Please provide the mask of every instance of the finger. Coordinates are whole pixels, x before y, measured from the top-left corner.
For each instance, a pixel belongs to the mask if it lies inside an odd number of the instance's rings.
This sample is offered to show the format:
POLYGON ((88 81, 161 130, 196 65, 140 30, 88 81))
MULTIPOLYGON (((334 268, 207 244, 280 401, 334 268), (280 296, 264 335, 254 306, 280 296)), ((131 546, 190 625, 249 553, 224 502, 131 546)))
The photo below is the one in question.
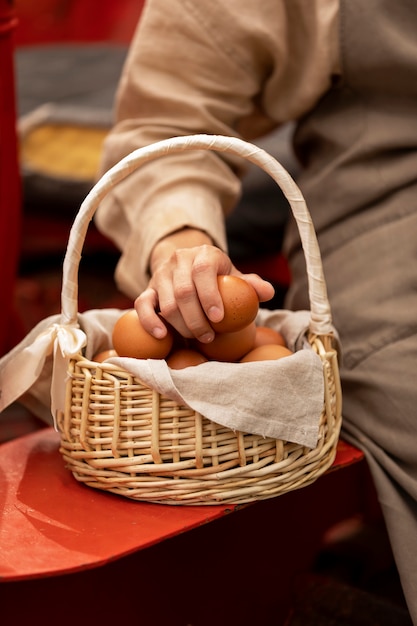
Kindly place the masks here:
POLYGON ((174 278, 174 270, 171 270, 169 274, 159 274, 156 281, 156 275, 153 280, 157 286, 158 300, 158 309, 161 316, 184 337, 193 337, 193 334, 192 334, 183 318, 181 310, 175 293, 174 278))
POLYGON ((194 337, 204 343, 210 342, 214 337, 214 332, 203 309, 198 290, 194 280, 193 263, 194 265, 194 253, 189 255, 185 254, 179 260, 176 268, 173 273, 173 284, 175 300, 184 323, 190 333, 189 336, 194 337))
POLYGON ((206 247, 205 249, 201 248, 198 256, 196 256, 193 267, 193 280, 203 312, 210 322, 218 322, 222 320, 224 315, 224 306, 219 292, 217 276, 221 274, 228 274, 234 268, 228 256, 216 248, 212 247, 206 247))
POLYGON ((255 288, 256 293, 257 291, 258 298, 260 302, 265 302, 273 298, 275 293, 275 290, 273 286, 270 282, 263 279, 257 274, 246 274, 240 276, 255 288))
POLYGON ((134 303, 134 307, 138 315, 140 321, 145 330, 154 337, 159 339, 165 337, 167 333, 167 328, 164 324, 161 318, 157 313, 158 303, 158 299, 156 291, 152 288, 149 287, 136 298, 134 303))

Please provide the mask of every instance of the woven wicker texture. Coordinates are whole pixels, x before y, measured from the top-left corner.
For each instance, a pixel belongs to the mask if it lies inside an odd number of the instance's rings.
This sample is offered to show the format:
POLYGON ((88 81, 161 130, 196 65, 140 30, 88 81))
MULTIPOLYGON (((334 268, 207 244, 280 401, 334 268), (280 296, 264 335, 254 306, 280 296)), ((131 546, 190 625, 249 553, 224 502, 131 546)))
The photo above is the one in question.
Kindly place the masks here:
POLYGON ((266 171, 279 185, 288 199, 298 226, 306 260, 311 311, 311 323, 307 339, 323 363, 324 397, 317 447, 311 449, 288 442, 235 431, 214 423, 186 406, 180 406, 151 389, 129 373, 109 363, 97 363, 87 360, 81 353, 70 360, 66 388, 65 410, 58 417, 58 427, 61 434, 61 452, 67 465, 77 480, 91 487, 109 491, 135 499, 170 504, 216 504, 220 502, 243 503, 273 497, 309 484, 325 472, 334 461, 341 424, 341 390, 330 310, 317 240, 311 218, 300 191, 285 169, 270 155, 249 143, 237 139, 217 136, 196 135, 191 137, 169 139, 135 151, 110 170, 94 187, 83 203, 72 228, 64 264, 62 298, 62 320, 64 324, 75 324, 77 319, 77 280, 79 260, 88 225, 101 200, 113 186, 142 164, 168 153, 194 149, 207 149, 228 152, 248 159, 266 171))

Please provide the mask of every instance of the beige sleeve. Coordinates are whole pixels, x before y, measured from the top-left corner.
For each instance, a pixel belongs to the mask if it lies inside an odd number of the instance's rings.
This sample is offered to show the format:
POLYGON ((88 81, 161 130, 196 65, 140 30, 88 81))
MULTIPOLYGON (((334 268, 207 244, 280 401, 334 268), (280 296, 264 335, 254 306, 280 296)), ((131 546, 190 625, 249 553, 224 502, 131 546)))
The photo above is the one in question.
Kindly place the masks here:
MULTIPOLYGON (((242 136, 250 141, 297 115, 300 101, 307 110, 327 87, 329 69, 323 59, 323 40, 315 25, 324 4, 335 5, 335 0, 294 0, 290 3, 283 0, 216 0, 205 2, 198 0, 147 0, 121 77, 116 100, 116 122, 105 143, 100 171, 104 172, 133 150, 159 140, 175 136, 200 133, 242 136), (302 27, 297 39, 297 6, 303 16, 302 27), (317 66, 311 56, 315 49, 320 60, 317 66), (308 51, 300 44, 311 37, 308 51), (297 66, 293 52, 300 62, 297 66)), ((165 235, 186 226, 198 228, 208 233, 216 244, 225 249, 224 214, 232 209, 239 196, 242 165, 238 160, 213 153, 200 151, 166 156, 144 166, 115 187, 99 208, 96 217, 97 226, 116 243, 122 253, 116 272, 118 286, 132 299, 146 287, 149 254, 156 242, 165 235)))

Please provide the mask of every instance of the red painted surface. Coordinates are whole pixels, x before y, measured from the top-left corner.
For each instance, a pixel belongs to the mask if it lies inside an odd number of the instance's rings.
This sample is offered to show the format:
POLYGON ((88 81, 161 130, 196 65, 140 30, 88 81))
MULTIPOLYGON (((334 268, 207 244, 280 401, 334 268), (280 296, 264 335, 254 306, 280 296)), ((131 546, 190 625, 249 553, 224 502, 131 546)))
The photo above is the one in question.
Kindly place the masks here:
POLYGON ((353 463, 356 463, 364 459, 364 455, 363 452, 344 441, 343 440, 339 440, 337 448, 336 458, 330 471, 341 468, 341 467, 345 467, 353 463))
POLYGON ((51 43, 88 42, 102 42, 127 43, 131 40, 145 0, 16 0, 16 8, 19 20, 16 36, 16 42, 18 46, 34 45, 51 43))
POLYGON ((21 201, 20 179, 17 152, 16 115, 16 105, 13 54, 13 35, 16 24, 15 16, 12 5, 6 0, 0 0, 0 272, 1 294, 0 319, 0 356, 6 352, 12 347, 11 337, 14 320, 12 305, 20 243, 21 201))
MULTIPOLYGON (((328 529, 351 516, 368 514, 370 494, 367 466, 362 462, 347 462, 337 471, 329 472, 309 486, 278 497, 243 506, 228 514, 229 507, 180 507, 135 502, 79 485, 63 466, 58 450, 57 435, 52 429, 42 431, 0 446, 0 512, 0 599, 2 624, 40 623, 44 626, 69 626, 89 624, 133 624, 137 626, 253 626, 259 624, 284 624, 292 603, 297 577, 310 571, 328 529)), ((350 446, 343 446, 346 456, 350 446)))
POLYGON ((0 492, 5 500, 2 508, 0 566, 0 579, 12 580, 42 576, 79 570, 103 564, 113 559, 144 548, 169 537, 215 519, 232 509, 228 505, 204 507, 176 507, 137 502, 80 485, 65 467, 58 449, 59 437, 53 429, 46 429, 5 444, 1 447, 0 464, 0 492))
MULTIPOLYGON (((0 528, 0 580, 22 580, 79 571, 102 565, 218 519, 240 507, 234 505, 194 506, 176 506, 137 502, 81 485, 65 467, 59 452, 59 436, 51 427, 1 445, 0 459, 0 495, 3 500, 0 528)), ((359 461, 363 458, 357 450, 342 442, 339 455, 333 467, 339 469, 359 461)), ((301 490, 304 494, 310 487, 301 490)))

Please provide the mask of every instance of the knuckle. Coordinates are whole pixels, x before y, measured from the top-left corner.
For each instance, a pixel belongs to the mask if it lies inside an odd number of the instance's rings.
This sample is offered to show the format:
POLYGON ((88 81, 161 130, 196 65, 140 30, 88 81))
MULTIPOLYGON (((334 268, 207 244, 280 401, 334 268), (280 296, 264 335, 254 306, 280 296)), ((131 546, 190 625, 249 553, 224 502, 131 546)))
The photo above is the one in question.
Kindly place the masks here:
POLYGON ((182 282, 182 283, 175 285, 174 292, 175 299, 180 302, 187 302, 191 300, 195 292, 193 284, 191 282, 189 283, 182 282))
POLYGON ((196 258, 194 263, 192 267, 192 276, 195 277, 207 273, 211 269, 212 265, 207 255, 202 254, 196 258))
POLYGON ((151 290, 148 288, 139 294, 134 301, 134 306, 139 305, 148 300, 151 294, 151 290))
POLYGON ((161 303, 160 304, 160 312, 163 317, 168 320, 171 319, 177 315, 179 309, 177 304, 175 300, 168 300, 161 303))

